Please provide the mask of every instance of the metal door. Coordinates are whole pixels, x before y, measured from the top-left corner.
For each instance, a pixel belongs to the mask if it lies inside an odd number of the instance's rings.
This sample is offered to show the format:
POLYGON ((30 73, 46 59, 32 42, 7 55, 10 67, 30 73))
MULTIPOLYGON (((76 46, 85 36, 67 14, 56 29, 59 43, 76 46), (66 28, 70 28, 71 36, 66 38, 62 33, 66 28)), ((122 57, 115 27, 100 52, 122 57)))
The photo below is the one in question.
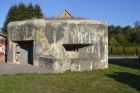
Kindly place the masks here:
POLYGON ((20 60, 21 64, 28 64, 28 51, 24 49, 20 48, 20 60))

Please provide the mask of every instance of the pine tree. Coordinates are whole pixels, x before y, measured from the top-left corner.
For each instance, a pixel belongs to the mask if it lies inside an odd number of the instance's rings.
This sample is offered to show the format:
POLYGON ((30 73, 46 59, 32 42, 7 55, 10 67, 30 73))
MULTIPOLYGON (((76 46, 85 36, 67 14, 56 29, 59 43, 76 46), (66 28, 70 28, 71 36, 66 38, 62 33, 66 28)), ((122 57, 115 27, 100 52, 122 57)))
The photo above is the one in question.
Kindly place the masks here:
POLYGON ((16 16, 17 14, 17 18, 18 22, 20 20, 25 20, 26 18, 26 8, 25 4, 21 3, 18 5, 16 16))
POLYGON ((36 4, 34 7, 31 2, 29 5, 26 6, 24 3, 20 3, 17 5, 15 5, 11 7, 10 8, 6 17, 3 28, 2 29, 3 32, 7 32, 7 27, 8 23, 14 21, 25 20, 35 18, 42 18, 43 17, 42 10, 41 10, 39 5, 36 4))
POLYGON ((7 32, 7 27, 8 23, 14 21, 12 20, 17 21, 17 15, 16 17, 17 9, 17 5, 15 5, 11 7, 10 8, 6 17, 3 28, 2 29, 3 32, 7 32))
POLYGON ((30 19, 34 17, 34 8, 32 4, 33 3, 30 3, 27 8, 27 18, 30 19))
POLYGON ((34 14, 35 12, 34 17, 38 18, 42 18, 43 14, 42 13, 39 5, 37 3, 34 8, 34 14))

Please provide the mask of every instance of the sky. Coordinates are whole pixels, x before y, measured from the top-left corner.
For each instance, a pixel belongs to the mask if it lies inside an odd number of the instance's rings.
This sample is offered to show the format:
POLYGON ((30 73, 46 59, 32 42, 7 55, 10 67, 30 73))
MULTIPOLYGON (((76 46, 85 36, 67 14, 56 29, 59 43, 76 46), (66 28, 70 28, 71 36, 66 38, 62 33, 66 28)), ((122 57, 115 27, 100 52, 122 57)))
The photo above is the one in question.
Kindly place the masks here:
POLYGON ((134 26, 135 21, 140 20, 140 0, 0 0, 0 28, 2 27, 7 14, 8 10, 11 6, 19 3, 22 2, 26 4, 28 4, 31 2, 34 4, 39 4, 41 8, 44 15, 44 16, 48 17, 53 16, 58 16, 62 11, 66 9, 67 10, 71 13, 71 15, 78 17, 86 18, 88 19, 105 21, 109 25, 116 25, 125 26, 129 25, 134 26))

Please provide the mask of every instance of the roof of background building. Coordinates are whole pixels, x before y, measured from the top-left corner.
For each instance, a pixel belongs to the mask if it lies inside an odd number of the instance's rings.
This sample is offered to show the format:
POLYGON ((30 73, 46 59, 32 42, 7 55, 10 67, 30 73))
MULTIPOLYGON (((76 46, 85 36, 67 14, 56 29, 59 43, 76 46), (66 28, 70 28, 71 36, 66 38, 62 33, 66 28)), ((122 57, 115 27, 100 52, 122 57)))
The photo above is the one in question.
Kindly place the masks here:
POLYGON ((85 19, 80 17, 75 17, 70 14, 71 13, 66 10, 65 10, 61 13, 60 14, 60 15, 56 17, 45 17, 46 20, 58 20, 65 19, 63 20, 70 19, 85 19))
POLYGON ((68 19, 70 19, 74 17, 66 10, 64 10, 58 17, 58 18, 62 18, 63 20, 63 18, 68 19))

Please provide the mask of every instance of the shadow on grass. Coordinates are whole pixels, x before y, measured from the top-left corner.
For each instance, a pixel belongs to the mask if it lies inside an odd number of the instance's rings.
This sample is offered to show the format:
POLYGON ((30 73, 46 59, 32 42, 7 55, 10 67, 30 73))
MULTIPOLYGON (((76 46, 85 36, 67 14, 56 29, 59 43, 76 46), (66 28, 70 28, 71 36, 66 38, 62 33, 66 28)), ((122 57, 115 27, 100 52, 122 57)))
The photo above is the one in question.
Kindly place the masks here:
POLYGON ((139 63, 138 59, 132 58, 115 58, 117 59, 113 58, 115 59, 109 59, 109 63, 112 64, 113 64, 117 65, 131 68, 140 70, 140 61, 139 63))
POLYGON ((121 83, 127 84, 129 86, 136 89, 138 91, 140 91, 140 76, 133 74, 125 72, 116 72, 113 74, 106 74, 106 76, 110 77, 121 83))

